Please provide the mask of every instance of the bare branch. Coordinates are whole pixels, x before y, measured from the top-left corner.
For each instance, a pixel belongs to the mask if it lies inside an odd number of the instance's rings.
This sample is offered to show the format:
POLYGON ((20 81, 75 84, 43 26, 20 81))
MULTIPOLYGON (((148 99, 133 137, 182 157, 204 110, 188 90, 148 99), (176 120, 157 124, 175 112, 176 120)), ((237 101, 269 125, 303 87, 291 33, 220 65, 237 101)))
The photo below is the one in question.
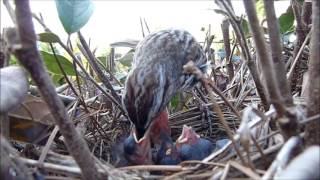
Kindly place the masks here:
POLYGON ((256 65, 253 60, 249 50, 243 30, 242 30, 240 22, 236 16, 234 12, 232 7, 230 5, 232 4, 228 1, 229 2, 222 0, 217 0, 215 1, 222 9, 226 10, 228 17, 230 17, 230 22, 233 28, 237 38, 240 45, 245 59, 248 67, 252 76, 259 96, 261 100, 261 102, 265 110, 267 110, 268 109, 270 104, 267 99, 266 93, 260 79, 259 80, 259 76, 256 65))
POLYGON ((266 13, 266 18, 268 26, 268 29, 272 53, 272 58, 276 75, 276 82, 285 101, 288 106, 293 106, 293 101, 289 85, 287 81, 285 70, 284 60, 282 56, 282 47, 280 38, 280 34, 278 21, 276 17, 274 6, 274 1, 272 0, 264 0, 264 4, 266 13))
POLYGON ((276 79, 276 75, 274 71, 274 66, 269 53, 266 48, 266 45, 263 33, 258 20, 257 13, 255 8, 255 4, 253 0, 243 0, 246 12, 247 13, 250 27, 253 37, 259 61, 262 66, 262 71, 266 81, 266 85, 268 92, 270 96, 270 102, 274 105, 276 110, 278 114, 278 121, 281 127, 282 132, 285 138, 288 139, 292 136, 297 134, 298 124, 294 116, 286 117, 288 114, 286 109, 284 99, 280 93, 280 90, 277 84, 276 79))
POLYGON ((32 15, 30 10, 29 1, 25 1, 15 0, 16 8, 16 16, 18 32, 21 40, 22 48, 16 50, 14 53, 17 57, 23 66, 30 72, 31 76, 38 87, 44 99, 48 105, 56 121, 56 123, 59 127, 61 132, 65 139, 66 146, 78 164, 82 171, 84 179, 99 179, 99 175, 97 169, 95 165, 95 161, 86 143, 82 137, 78 134, 72 121, 68 117, 67 113, 63 104, 56 92, 51 79, 47 73, 41 57, 37 49, 36 39, 36 35, 34 29, 32 19, 32 15))
POLYGON ((89 63, 99 78, 102 82, 111 92, 111 93, 113 96, 117 101, 120 105, 121 101, 119 95, 117 94, 113 88, 113 87, 108 79, 99 66, 93 54, 89 48, 89 47, 84 38, 80 32, 78 32, 78 35, 83 48, 84 48, 85 52, 86 51, 88 59, 87 59, 89 63))
MULTIPOLYGON (((312 6, 312 31, 310 52, 309 69, 309 81, 311 81, 314 83, 309 83, 309 87, 308 98, 307 116, 310 117, 316 115, 320 113, 320 75, 320 9, 320 1, 313 1, 312 6)), ((309 145, 315 144, 318 145, 320 144, 320 118, 318 117, 316 121, 310 122, 306 127, 306 134, 305 136, 306 144, 309 145)))
POLYGON ((227 67, 229 83, 233 79, 234 75, 233 65, 231 60, 229 59, 232 59, 231 49, 230 46, 229 29, 229 23, 227 19, 222 22, 222 27, 221 25, 223 37, 225 50, 226 54, 227 67))
POLYGON ((265 40, 260 26, 255 7, 255 3, 251 0, 243 0, 246 12, 247 13, 250 27, 253 37, 255 44, 256 50, 259 57, 260 62, 263 67, 262 70, 264 75, 266 79, 266 84, 270 97, 271 103, 275 105, 277 111, 280 116, 283 116, 285 112, 285 107, 282 106, 283 99, 280 93, 279 89, 276 84, 275 72, 273 70, 273 64, 271 60, 270 54, 268 54, 266 47, 265 40))

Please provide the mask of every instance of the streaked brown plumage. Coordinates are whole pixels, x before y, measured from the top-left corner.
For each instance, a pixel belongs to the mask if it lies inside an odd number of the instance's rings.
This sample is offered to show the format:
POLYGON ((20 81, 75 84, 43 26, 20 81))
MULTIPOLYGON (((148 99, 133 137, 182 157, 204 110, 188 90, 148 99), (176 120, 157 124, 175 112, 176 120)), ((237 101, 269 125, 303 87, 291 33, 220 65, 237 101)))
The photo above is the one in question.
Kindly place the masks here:
POLYGON ((135 52, 133 66, 127 78, 123 99, 123 103, 130 119, 134 124, 138 139, 142 138, 153 121, 165 108, 171 99, 177 92, 192 86, 195 82, 195 78, 191 75, 185 74, 183 72, 183 67, 187 62, 192 61, 199 67, 203 69, 203 65, 207 62, 205 55, 200 46, 192 35, 186 31, 183 30, 169 29, 150 34, 141 41, 138 45, 135 52))

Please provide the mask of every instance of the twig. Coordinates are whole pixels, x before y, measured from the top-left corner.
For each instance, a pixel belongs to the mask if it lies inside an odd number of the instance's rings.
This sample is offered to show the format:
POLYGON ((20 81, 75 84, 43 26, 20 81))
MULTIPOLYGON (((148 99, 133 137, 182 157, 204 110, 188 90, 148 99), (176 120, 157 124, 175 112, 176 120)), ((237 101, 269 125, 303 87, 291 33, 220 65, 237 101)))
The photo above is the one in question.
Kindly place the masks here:
POLYGON ((255 7, 255 2, 252 1, 254 0, 247 0, 243 1, 246 12, 248 16, 249 23, 252 34, 253 34, 256 50, 259 57, 260 62, 263 67, 262 70, 264 76, 266 80, 266 84, 270 97, 271 103, 273 103, 280 117, 282 117, 285 113, 285 108, 282 103, 283 102, 283 98, 280 93, 279 87, 277 86, 275 78, 275 74, 273 70, 273 63, 270 56, 267 52, 265 41, 262 32, 257 15, 257 13, 255 7))
POLYGON ((55 126, 55 127, 51 133, 51 134, 44 148, 45 149, 43 149, 38 161, 40 164, 41 165, 43 164, 46 156, 49 151, 51 145, 55 137, 58 132, 59 129, 58 126, 55 126))
POLYGON ((103 69, 104 70, 109 73, 109 74, 113 80, 117 82, 119 85, 119 86, 123 86, 123 85, 114 75, 109 69, 107 69, 105 65, 100 61, 96 58, 96 60, 98 63, 103 69))
POLYGON ((115 91, 113 87, 110 82, 104 74, 96 61, 94 56, 88 46, 85 40, 80 31, 78 32, 78 36, 82 45, 82 46, 86 52, 88 58, 87 59, 89 63, 97 75, 98 77, 102 82, 111 92, 111 93, 113 96, 118 102, 119 103, 121 103, 120 97, 119 96, 115 91))
POLYGON ((218 104, 216 103, 215 98, 211 90, 210 89, 209 82, 204 76, 202 72, 194 65, 193 61, 189 61, 183 68, 184 68, 184 72, 188 73, 193 74, 201 81, 206 90, 209 95, 211 102, 212 100, 213 106, 213 111, 217 113, 218 116, 220 121, 225 129, 228 136, 231 141, 233 146, 237 153, 240 159, 243 164, 247 165, 240 151, 237 146, 232 134, 233 134, 225 119, 221 110, 218 104))
POLYGON ((254 172, 254 171, 249 168, 245 167, 234 161, 230 161, 229 164, 230 162, 230 166, 232 166, 245 174, 252 179, 260 179, 260 176, 254 172))
POLYGON ((293 136, 286 142, 278 154, 276 158, 271 165, 267 171, 262 178, 262 180, 266 180, 271 179, 276 172, 283 169, 292 157, 292 153, 296 153, 294 152, 296 148, 300 143, 301 142, 299 137, 295 136, 293 136))
POLYGON ((16 24, 16 19, 14 10, 11 6, 9 0, 3 0, 3 4, 4 4, 8 12, 10 17, 14 24, 16 24))
POLYGON ((311 35, 311 31, 310 30, 307 36, 304 40, 303 43, 300 48, 292 64, 288 73, 287 74, 287 79, 289 79, 289 81, 292 77, 294 69, 304 49, 304 48, 308 42, 311 35))
POLYGON ((229 29, 229 23, 227 19, 224 19, 221 26, 223 36, 224 46, 225 51, 226 55, 225 60, 226 58, 227 68, 229 83, 233 79, 234 73, 232 61, 229 61, 229 59, 232 59, 231 49, 230 46, 229 29))
MULTIPOLYGON (((79 66, 82 71, 91 82, 105 95, 113 102, 114 102, 121 111, 124 115, 125 113, 125 112, 121 104, 120 104, 108 93, 95 81, 93 77, 90 76, 83 66, 78 60, 70 49, 59 39, 59 45, 69 54, 73 61, 74 62, 79 66)), ((52 32, 44 23, 40 18, 33 14, 32 16, 41 24, 46 31, 51 32, 52 32)))
POLYGON ((241 119, 241 115, 240 114, 235 108, 227 99, 221 92, 220 90, 216 88, 213 84, 209 83, 209 84, 215 93, 217 93, 222 99, 231 110, 239 119, 241 119))
POLYGON ((226 180, 228 174, 230 169, 230 163, 228 162, 223 171, 223 173, 220 179, 221 180, 226 180))
MULTIPOLYGON (((78 75, 77 77, 80 94, 80 96, 75 89, 67 76, 67 75, 64 70, 58 58, 57 57, 54 49, 52 43, 50 43, 50 46, 53 53, 56 61, 67 82, 69 85, 69 86, 75 95, 78 96, 80 103, 84 108, 85 111, 89 114, 90 114, 90 111, 89 111, 87 106, 84 100, 81 90, 80 84, 78 79, 78 75)), ((94 126, 100 134, 103 137, 107 137, 100 124, 90 115, 89 117, 91 121, 94 125, 94 126), (100 131, 99 129, 100 127, 100 131)), ((76 71, 76 68, 73 69, 76 71)))
POLYGON ((67 83, 75 95, 78 96, 78 94, 76 90, 75 89, 67 76, 66 72, 65 71, 62 66, 62 65, 59 60, 57 56, 53 46, 52 43, 49 43, 50 47, 56 61, 56 63, 57 63, 60 70, 64 77, 67 82, 67 83))
POLYGON ((280 38, 280 34, 278 20, 275 13, 274 5, 274 1, 272 0, 264 0, 264 5, 266 13, 266 18, 268 26, 268 29, 271 47, 272 58, 276 75, 276 81, 277 85, 280 90, 280 92, 284 98, 285 102, 287 106, 293 106, 293 100, 288 82, 287 81, 285 72, 286 72, 285 68, 285 64, 283 63, 282 52, 282 47, 280 38))
POLYGON ((258 94, 261 100, 261 102, 265 110, 267 110, 268 109, 270 104, 269 103, 267 99, 266 93, 260 79, 259 80, 259 76, 256 65, 251 56, 247 42, 242 28, 240 23, 236 17, 232 7, 229 2, 225 2, 224 0, 215 0, 216 4, 218 4, 221 8, 226 10, 227 12, 224 14, 229 17, 230 17, 230 22, 233 28, 240 45, 243 52, 244 57, 247 63, 247 65, 253 78, 258 94))
MULTIPOLYGON (((66 166, 55 164, 45 162, 42 167, 45 169, 58 173, 61 173, 65 175, 80 176, 81 176, 81 171, 79 167, 74 167, 66 166)), ((24 163, 28 165, 35 166, 40 166, 39 162, 35 160, 29 159, 22 157, 20 157, 19 160, 20 160, 24 163)))
POLYGON ((311 35, 311 31, 309 31, 309 32, 303 43, 300 48, 292 64, 288 73, 287 74, 287 79, 289 80, 291 79, 296 65, 305 47, 308 42, 311 35))
POLYGON ((20 179, 33 180, 34 178, 31 174, 25 163, 18 159, 19 156, 16 151, 6 139, 1 135, 0 136, 0 151, 1 159, 0 163, 1 167, 1 178, 12 179, 20 179))
POLYGON ((152 171, 172 171, 177 172, 175 171, 180 171, 188 169, 178 165, 139 165, 135 166, 130 166, 118 168, 121 170, 135 170, 152 171))
MULTIPOLYGON (((232 143, 230 142, 228 143, 224 146, 224 147, 213 153, 204 159, 203 162, 208 162, 212 160, 222 153, 226 151, 230 146, 232 143)), ((258 118, 256 118, 249 122, 249 128, 252 128, 263 121, 262 120, 259 116, 258 118)), ((265 111, 265 116, 268 117, 269 117, 275 114, 275 110, 273 109, 270 110, 266 112, 265 111)), ((233 139, 236 141, 238 141, 240 137, 239 134, 237 134, 233 136, 233 139)))
POLYGON ((319 122, 320 118, 320 114, 316 114, 316 115, 309 117, 308 118, 304 120, 299 122, 301 124, 306 124, 316 120, 318 120, 319 122))
POLYGON ((263 152, 263 151, 259 144, 252 134, 251 133, 251 138, 254 144, 258 150, 259 154, 260 153, 262 158, 265 163, 268 163, 267 159, 264 153, 263 152))
MULTIPOLYGON (((319 84, 320 78, 320 55, 319 51, 320 47, 320 22, 319 24, 320 18, 320 5, 319 1, 313 1, 312 4, 312 25, 313 23, 312 32, 310 52, 310 59, 308 67, 309 67, 309 81, 313 81, 313 83, 309 83, 309 87, 306 89, 309 89, 308 96, 307 117, 311 117, 320 113, 319 106, 320 108, 320 82, 319 84)), ((306 144, 309 145, 315 144, 318 145, 320 144, 320 123, 319 125, 320 118, 318 118, 318 122, 316 121, 309 123, 306 127, 306 137, 305 135, 306 144)))
POLYGON ((293 115, 288 116, 289 114, 286 109, 284 99, 280 92, 280 90, 277 84, 275 75, 273 62, 271 59, 270 55, 267 51, 265 42, 259 22, 257 15, 256 9, 255 8, 255 4, 253 0, 245 0, 243 1, 245 8, 246 12, 248 16, 249 23, 254 39, 256 50, 259 57, 260 64, 263 66, 262 71, 266 81, 267 90, 268 90, 271 103, 273 104, 278 114, 278 121, 285 139, 289 139, 292 136, 298 134, 298 124, 295 116, 293 115))
POLYGON ((200 164, 207 165, 216 166, 225 167, 225 165, 221 163, 211 162, 206 162, 195 160, 186 160, 188 161, 184 161, 180 163, 181 166, 185 166, 191 164, 200 164))
POLYGON ((147 23, 145 17, 144 19, 144 23, 149 34, 150 34, 150 30, 147 23))
MULTIPOLYGON (((310 13, 304 13, 304 17, 302 17, 302 9, 304 9, 304 11, 311 11, 311 7, 306 5, 309 3, 305 2, 303 4, 303 8, 297 0, 292 0, 291 3, 291 7, 293 11, 294 17, 296 21, 296 25, 295 29, 296 39, 294 45, 293 55, 293 59, 296 59, 298 53, 302 46, 303 42, 306 38, 306 35, 310 28, 302 21, 307 18, 308 14, 310 19, 310 13)), ((297 61, 297 65, 295 65, 292 76, 289 80, 291 85, 291 88, 293 92, 297 90, 297 84, 301 82, 299 76, 300 76, 300 72, 301 56, 300 56, 297 61)))
POLYGON ((140 16, 140 22, 142 33, 143 39, 145 36, 144 28, 143 25, 142 18, 140 16))

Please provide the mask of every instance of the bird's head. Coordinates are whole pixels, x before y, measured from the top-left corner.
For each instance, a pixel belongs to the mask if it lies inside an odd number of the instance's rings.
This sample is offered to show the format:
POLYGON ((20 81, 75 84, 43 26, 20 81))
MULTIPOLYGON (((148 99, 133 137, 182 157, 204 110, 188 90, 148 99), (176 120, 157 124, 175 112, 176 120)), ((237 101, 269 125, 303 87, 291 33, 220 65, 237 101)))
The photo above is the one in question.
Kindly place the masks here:
POLYGON ((180 155, 171 138, 168 134, 162 133, 161 134, 159 138, 161 143, 157 153, 156 159, 156 163, 160 165, 176 165, 180 163, 181 161, 180 155))
POLYGON ((157 117, 165 108, 173 96, 178 92, 188 87, 192 87, 197 81, 190 74, 186 74, 183 70, 183 65, 190 61, 194 62, 196 66, 201 67, 208 62, 204 52, 193 36, 189 33, 187 31, 175 29, 168 29, 149 34, 137 45, 133 59, 133 66, 126 80, 123 98, 123 104, 127 112, 129 119, 132 121, 136 128, 138 139, 142 138, 146 131, 157 117))
POLYGON ((137 165, 148 164, 152 164, 152 155, 150 147, 151 149, 151 144, 149 136, 145 136, 139 139, 137 137, 134 129, 133 129, 130 135, 127 139, 125 139, 123 147, 124 147, 124 155, 130 165, 137 165))
POLYGON ((183 128, 182 132, 178 139, 176 141, 176 146, 178 147, 184 144, 186 144, 193 145, 197 143, 200 138, 200 136, 192 129, 193 128, 186 125, 184 125, 183 128))
POLYGON ((213 147, 212 143, 208 140, 200 137, 192 128, 185 125, 184 126, 182 132, 180 136, 176 141, 176 147, 180 156, 181 160, 201 160, 206 157, 212 152, 213 148, 213 147))
POLYGON ((165 110, 165 107, 172 96, 172 90, 168 89, 167 85, 167 78, 162 71, 165 69, 151 70, 147 67, 137 67, 132 71, 130 72, 126 80, 125 89, 122 101, 125 108, 127 112, 128 116, 131 121, 135 125, 137 138, 139 139, 143 137, 148 129, 152 124, 155 120, 159 119, 161 122, 156 124, 162 126, 163 126, 163 122, 167 121, 168 117, 166 112, 162 112, 165 110), (165 94, 169 93, 170 95, 165 94))

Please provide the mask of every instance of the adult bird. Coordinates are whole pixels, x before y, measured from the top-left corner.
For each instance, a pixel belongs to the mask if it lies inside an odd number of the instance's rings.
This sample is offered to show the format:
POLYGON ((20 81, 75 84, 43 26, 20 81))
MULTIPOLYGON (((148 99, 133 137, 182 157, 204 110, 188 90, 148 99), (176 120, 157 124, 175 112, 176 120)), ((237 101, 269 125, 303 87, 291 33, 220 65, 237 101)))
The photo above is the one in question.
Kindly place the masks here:
MULTIPOLYGON (((134 145, 134 148, 130 148, 125 144, 125 149, 130 153, 129 160, 140 159, 140 162, 132 162, 136 164, 151 162, 142 158, 149 158, 149 153, 145 153, 150 150, 149 141, 153 143, 157 144, 157 133, 150 132, 149 127, 154 126, 153 130, 158 129, 166 126, 168 115, 166 109, 167 104, 177 92, 191 87, 197 82, 196 78, 192 75, 184 73, 183 66, 190 61, 193 61, 196 66, 205 71, 207 59, 201 47, 190 33, 184 30, 172 29, 167 29, 153 33, 145 37, 136 47, 132 68, 128 75, 126 82, 122 101, 129 118, 134 125, 131 135, 133 138, 126 144, 134 145), (148 133, 153 134, 151 141, 148 133), (140 157, 147 155, 147 157, 140 157)), ((161 133, 170 134, 169 128, 162 128, 161 133)))

